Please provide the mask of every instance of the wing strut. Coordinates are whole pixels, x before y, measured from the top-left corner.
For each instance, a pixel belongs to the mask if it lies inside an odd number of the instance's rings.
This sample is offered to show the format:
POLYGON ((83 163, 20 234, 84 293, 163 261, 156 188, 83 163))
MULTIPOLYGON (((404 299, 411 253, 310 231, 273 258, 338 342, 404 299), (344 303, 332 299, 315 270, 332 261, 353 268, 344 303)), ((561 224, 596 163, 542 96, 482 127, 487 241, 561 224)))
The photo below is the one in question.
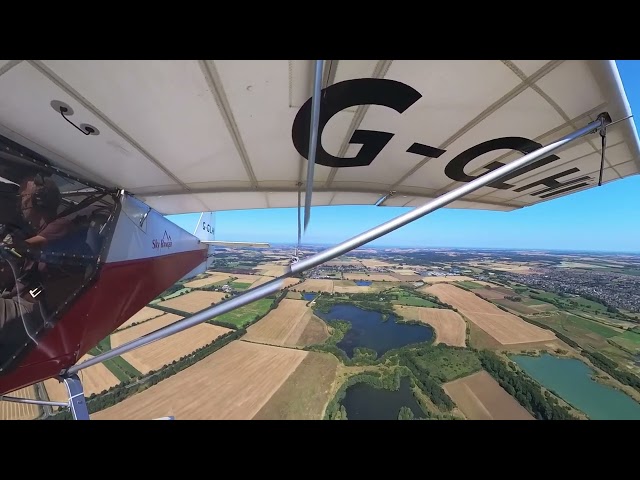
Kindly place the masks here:
POLYGON ((307 178, 305 197, 304 230, 306 231, 310 218, 310 211, 312 195, 315 160, 318 142, 319 117, 320 113, 320 101, 322 82, 324 60, 316 60, 315 65, 314 85, 312 101, 312 110, 310 128, 310 141, 308 161, 307 178))
POLYGON ((540 148, 512 162, 478 177, 472 181, 461 186, 404 214, 326 250, 292 264, 283 275, 257 287, 251 289, 238 296, 203 310, 174 323, 94 357, 70 368, 61 374, 63 377, 73 375, 83 369, 180 332, 191 327, 275 293, 284 287, 284 279, 312 268, 340 256, 422 217, 455 201, 526 166, 571 142, 583 136, 598 132, 610 122, 610 117, 600 115, 597 120, 549 145, 540 148))

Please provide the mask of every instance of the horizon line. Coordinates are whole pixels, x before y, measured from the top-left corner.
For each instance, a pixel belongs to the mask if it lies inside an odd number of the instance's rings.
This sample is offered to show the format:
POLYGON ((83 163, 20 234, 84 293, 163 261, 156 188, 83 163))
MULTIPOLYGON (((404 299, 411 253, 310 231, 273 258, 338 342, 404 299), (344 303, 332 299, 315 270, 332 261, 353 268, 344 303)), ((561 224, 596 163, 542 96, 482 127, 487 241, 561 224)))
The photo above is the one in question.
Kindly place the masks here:
MULTIPOLYGON (((476 250, 499 251, 507 251, 512 252, 516 251, 537 252, 555 252, 578 253, 622 254, 640 255, 640 250, 636 251, 620 250, 600 250, 578 249, 577 250, 558 248, 553 249, 547 248, 531 248, 509 247, 462 247, 440 246, 428 246, 424 247, 416 246, 384 245, 364 245, 353 250, 351 252, 366 249, 407 249, 434 250, 438 249, 457 250, 476 250)), ((315 242, 313 243, 301 243, 299 247, 330 246, 334 246, 338 243, 329 243, 315 242)), ((297 246, 297 242, 269 242, 272 246, 297 246)))

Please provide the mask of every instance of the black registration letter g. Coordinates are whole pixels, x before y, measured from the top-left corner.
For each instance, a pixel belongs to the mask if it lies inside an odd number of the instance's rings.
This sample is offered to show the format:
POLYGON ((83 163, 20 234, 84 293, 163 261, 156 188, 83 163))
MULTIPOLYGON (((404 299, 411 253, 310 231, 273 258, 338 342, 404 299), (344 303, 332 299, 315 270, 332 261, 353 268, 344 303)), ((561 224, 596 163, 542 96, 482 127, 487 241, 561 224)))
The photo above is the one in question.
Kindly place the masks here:
MULTIPOLYGON (((321 142, 323 129, 331 118, 340 111, 353 106, 362 105, 381 105, 402 113, 413 104, 421 98, 421 94, 411 87, 400 82, 387 79, 361 78, 340 82, 323 89, 321 94, 316 163, 324 166, 340 168, 370 165, 376 157, 393 137, 393 133, 364 130, 355 130, 349 143, 363 145, 358 154, 352 158, 335 157, 324 150, 321 142)), ((312 103, 312 97, 299 110, 292 127, 292 140, 297 151, 305 158, 309 157, 309 140, 312 103)))

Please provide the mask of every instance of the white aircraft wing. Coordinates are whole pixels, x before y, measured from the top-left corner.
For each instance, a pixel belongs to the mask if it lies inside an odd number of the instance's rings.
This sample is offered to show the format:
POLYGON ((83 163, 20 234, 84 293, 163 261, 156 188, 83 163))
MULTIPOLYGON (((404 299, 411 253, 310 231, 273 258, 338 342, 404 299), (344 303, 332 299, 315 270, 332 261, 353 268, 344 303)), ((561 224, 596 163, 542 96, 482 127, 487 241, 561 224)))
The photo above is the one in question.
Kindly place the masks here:
MULTIPOLYGON (((240 209, 298 206, 298 189, 305 189, 311 102, 313 61, 234 60, 198 61, 0 60, 0 134, 38 152, 58 166, 100 184, 127 189, 163 214, 240 209)), ((632 114, 614 61, 483 60, 459 61, 365 60, 325 60, 320 115, 320 133, 314 173, 313 205, 346 205, 417 206, 555 139, 587 124, 606 111, 614 122, 632 114)), ((511 211, 597 186, 600 169, 600 136, 592 135, 575 141, 554 155, 544 158, 500 183, 479 190, 448 207, 511 211)), ((608 127, 603 184, 640 172, 640 147, 632 118, 608 127)))

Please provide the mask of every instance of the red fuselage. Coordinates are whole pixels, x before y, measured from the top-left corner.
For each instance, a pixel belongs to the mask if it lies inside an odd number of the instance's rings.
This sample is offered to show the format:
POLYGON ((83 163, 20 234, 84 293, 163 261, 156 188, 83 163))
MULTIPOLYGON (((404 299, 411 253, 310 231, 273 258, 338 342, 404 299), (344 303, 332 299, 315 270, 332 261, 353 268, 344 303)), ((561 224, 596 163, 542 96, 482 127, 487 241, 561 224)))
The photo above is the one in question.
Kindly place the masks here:
POLYGON ((42 336, 36 339, 38 344, 30 344, 7 371, 0 374, 0 396, 58 375, 62 371, 74 365, 85 354, 163 291, 188 274, 204 270, 209 249, 196 238, 131 196, 123 196, 115 219, 112 234, 108 239, 95 276, 69 304, 50 329, 43 332, 42 336))

